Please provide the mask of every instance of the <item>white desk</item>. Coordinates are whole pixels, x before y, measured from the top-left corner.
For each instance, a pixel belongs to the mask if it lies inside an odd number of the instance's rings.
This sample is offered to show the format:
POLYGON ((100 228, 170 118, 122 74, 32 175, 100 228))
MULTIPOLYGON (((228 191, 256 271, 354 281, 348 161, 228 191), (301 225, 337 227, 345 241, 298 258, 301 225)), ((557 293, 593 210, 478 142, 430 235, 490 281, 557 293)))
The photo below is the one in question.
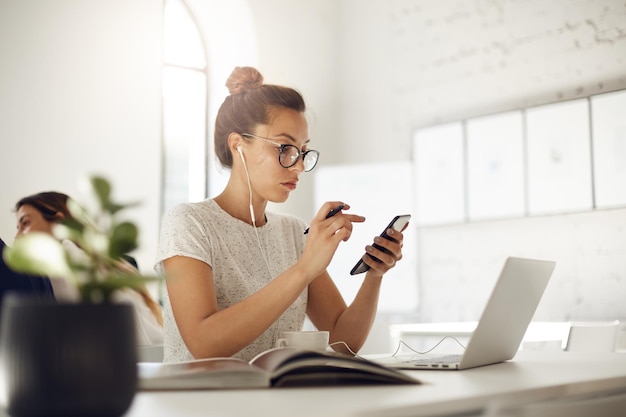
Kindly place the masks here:
POLYGON ((464 371, 407 371, 421 380, 425 384, 413 386, 340 387, 179 392, 138 392, 126 417, 201 417, 238 417, 261 416, 286 417, 332 417, 361 416, 410 417, 441 415, 479 410, 497 401, 515 401, 534 402, 559 397, 590 394, 616 390, 626 391, 626 355, 617 353, 592 355, 572 352, 538 351, 520 351, 513 361, 464 371))

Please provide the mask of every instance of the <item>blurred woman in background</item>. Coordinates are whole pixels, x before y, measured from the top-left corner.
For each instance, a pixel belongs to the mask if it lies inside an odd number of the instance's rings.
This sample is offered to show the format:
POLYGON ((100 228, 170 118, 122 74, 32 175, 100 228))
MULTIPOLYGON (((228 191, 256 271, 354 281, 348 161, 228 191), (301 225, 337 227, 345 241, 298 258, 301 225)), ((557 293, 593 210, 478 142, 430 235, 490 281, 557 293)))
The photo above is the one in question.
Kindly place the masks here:
MULTIPOLYGON (((21 199, 15 205, 17 228, 16 238, 29 233, 40 232, 53 235, 53 229, 56 224, 72 217, 67 205, 70 196, 59 192, 49 191, 28 196, 21 199)), ((163 344, 163 319, 160 305, 151 297, 146 288, 135 289, 125 288, 117 291, 113 297, 116 302, 129 302, 133 304, 137 323, 137 341, 139 345, 163 344)), ((57 300, 71 301, 78 299, 78 292, 76 288, 69 284, 62 278, 51 277, 51 281, 54 295, 57 300)), ((129 272, 138 272, 136 261, 132 257, 126 256, 118 262, 120 269, 129 272)), ((65 240, 61 243, 71 251, 80 251, 79 247, 73 242, 65 240)))

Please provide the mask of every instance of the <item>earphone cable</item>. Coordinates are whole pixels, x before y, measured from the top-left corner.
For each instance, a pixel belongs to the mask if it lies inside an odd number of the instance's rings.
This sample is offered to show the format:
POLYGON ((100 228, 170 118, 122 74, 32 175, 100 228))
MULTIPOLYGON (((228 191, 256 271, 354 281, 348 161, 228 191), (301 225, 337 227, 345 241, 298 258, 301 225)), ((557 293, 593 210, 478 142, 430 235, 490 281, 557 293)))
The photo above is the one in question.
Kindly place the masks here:
POLYGON ((257 229, 254 210, 253 205, 253 197, 251 184, 250 177, 245 161, 241 152, 240 155, 242 158, 244 169, 246 174, 247 182, 249 190, 249 206, 251 218, 252 223, 256 237, 258 245, 265 262, 268 272, 272 275, 267 256, 263 247, 261 243, 260 237, 257 229))

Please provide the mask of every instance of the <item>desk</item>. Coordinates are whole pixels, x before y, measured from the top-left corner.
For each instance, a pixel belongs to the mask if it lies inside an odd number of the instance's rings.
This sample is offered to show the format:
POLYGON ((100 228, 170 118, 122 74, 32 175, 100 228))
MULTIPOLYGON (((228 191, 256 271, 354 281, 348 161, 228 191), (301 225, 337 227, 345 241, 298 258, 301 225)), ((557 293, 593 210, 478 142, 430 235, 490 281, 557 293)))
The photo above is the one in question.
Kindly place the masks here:
POLYGON ((520 351, 513 361, 462 371, 407 371, 421 380, 425 384, 416 386, 396 386, 274 389, 179 392, 138 392, 126 417, 218 417, 238 417, 261 416, 284 417, 344 417, 348 416, 367 417, 381 416, 388 417, 412 417, 442 415, 479 410, 496 401, 515 401, 534 402, 558 397, 582 395, 618 390, 626 392, 626 355, 617 353, 596 354, 592 355, 575 352, 543 351, 520 351))

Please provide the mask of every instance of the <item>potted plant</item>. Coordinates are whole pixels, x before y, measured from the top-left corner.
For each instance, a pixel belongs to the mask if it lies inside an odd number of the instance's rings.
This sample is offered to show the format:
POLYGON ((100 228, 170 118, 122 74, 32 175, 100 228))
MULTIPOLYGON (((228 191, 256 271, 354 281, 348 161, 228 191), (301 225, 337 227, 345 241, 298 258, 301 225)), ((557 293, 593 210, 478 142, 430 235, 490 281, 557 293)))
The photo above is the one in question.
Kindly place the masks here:
POLYGON ((79 296, 78 302, 60 302, 22 297, 5 297, 0 325, 0 368, 4 374, 6 409, 11 416, 120 416, 128 409, 134 397, 137 381, 135 324, 132 305, 112 302, 111 295, 118 289, 143 285, 157 277, 146 277, 121 266, 119 258, 137 247, 138 230, 133 222, 119 220, 119 212, 133 204, 119 204, 112 199, 110 183, 104 178, 95 176, 89 179, 95 202, 89 209, 73 200, 68 200, 68 208, 74 218, 66 219, 53 229, 54 237, 44 233, 33 233, 16 239, 13 246, 5 249, 3 256, 7 264, 16 271, 55 277, 63 277, 76 286, 79 296), (74 249, 61 241, 74 242, 74 249))

